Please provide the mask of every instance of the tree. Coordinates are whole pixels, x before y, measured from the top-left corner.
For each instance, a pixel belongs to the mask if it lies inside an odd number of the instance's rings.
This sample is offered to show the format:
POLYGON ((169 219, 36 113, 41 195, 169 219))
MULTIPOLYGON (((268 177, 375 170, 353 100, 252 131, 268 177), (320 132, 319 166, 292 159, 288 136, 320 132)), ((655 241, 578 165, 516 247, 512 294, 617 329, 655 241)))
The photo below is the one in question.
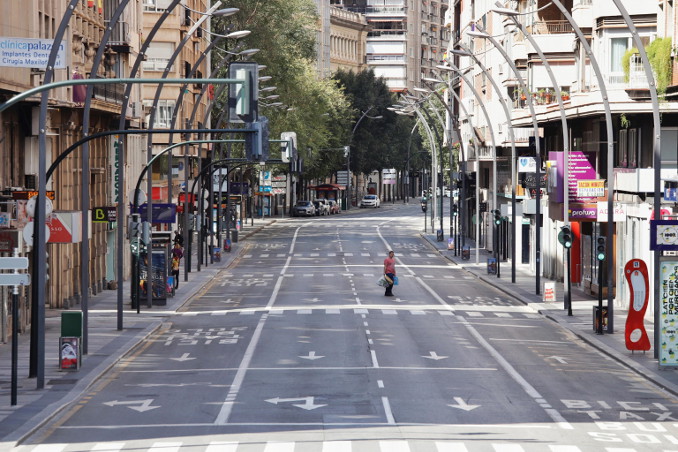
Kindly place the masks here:
MULTIPOLYGON (((338 82, 352 106, 353 116, 350 126, 351 131, 356 126, 354 135, 349 137, 351 148, 351 168, 354 172, 368 174, 373 171, 388 168, 402 169, 406 166, 407 154, 411 131, 414 123, 412 118, 398 115, 387 109, 395 103, 394 95, 389 89, 385 81, 381 78, 377 78, 372 70, 366 70, 358 72, 338 70, 333 77, 338 82), (381 120, 366 118, 358 122, 365 112, 370 116, 382 116, 381 120)), ((418 138, 412 145, 415 153, 419 147, 418 138)))
MULTIPOLYGON (((223 47, 230 52, 250 48, 261 49, 252 59, 267 67, 260 74, 272 76, 272 80, 259 86, 273 85, 278 88, 274 91, 286 108, 266 106, 272 102, 260 101, 260 114, 269 117, 271 138, 279 137, 284 130, 297 132, 298 148, 309 172, 319 174, 325 171, 322 159, 315 153, 307 153, 308 149, 321 149, 336 146, 341 138, 336 129, 349 118, 348 104, 336 82, 319 78, 315 69, 317 13, 315 4, 310 0, 233 0, 227 5, 241 10, 226 20, 212 20, 214 32, 224 34, 236 30, 249 30, 252 34, 238 41, 238 49, 232 40, 224 40, 223 47)), ((221 75, 226 76, 225 69, 221 75)))

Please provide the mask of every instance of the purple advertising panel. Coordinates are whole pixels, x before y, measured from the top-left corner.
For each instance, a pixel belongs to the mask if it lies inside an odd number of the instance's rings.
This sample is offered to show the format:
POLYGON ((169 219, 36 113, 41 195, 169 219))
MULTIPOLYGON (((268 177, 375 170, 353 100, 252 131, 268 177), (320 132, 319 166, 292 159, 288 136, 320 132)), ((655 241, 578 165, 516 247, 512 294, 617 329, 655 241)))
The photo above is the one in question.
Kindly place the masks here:
MULTIPOLYGON (((568 184, 569 202, 578 203, 587 203, 595 200, 598 198, 584 197, 577 196, 577 186, 579 180, 594 180, 598 178, 594 166, 596 153, 591 152, 575 151, 571 151, 569 155, 569 179, 568 184)), ((557 174, 556 192, 552 194, 552 199, 556 202, 563 202, 564 159, 564 152, 549 152, 549 160, 556 160, 557 174)))

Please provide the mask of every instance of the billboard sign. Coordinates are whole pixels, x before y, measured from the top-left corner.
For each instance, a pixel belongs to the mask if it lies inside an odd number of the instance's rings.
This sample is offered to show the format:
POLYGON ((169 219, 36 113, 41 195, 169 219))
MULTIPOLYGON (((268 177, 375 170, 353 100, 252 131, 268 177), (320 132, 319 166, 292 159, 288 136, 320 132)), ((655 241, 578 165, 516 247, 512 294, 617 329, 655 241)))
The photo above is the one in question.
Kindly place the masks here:
MULTIPOLYGON (((0 37, 0 66, 18 68, 33 68, 45 70, 54 43, 54 39, 39 39, 7 37, 0 37)), ((65 43, 61 43, 59 47, 56 60, 54 66, 57 69, 63 69, 67 67, 66 54, 66 47, 65 43)))

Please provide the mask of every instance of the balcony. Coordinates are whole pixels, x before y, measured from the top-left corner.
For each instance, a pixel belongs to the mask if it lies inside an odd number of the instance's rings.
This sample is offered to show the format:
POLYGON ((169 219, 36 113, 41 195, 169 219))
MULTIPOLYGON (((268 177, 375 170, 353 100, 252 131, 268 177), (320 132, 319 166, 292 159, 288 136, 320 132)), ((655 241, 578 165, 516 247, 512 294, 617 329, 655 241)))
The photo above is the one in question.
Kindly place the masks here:
POLYGON ((93 86, 93 98, 102 101, 122 105, 124 96, 125 85, 121 83, 110 83, 112 84, 96 85, 93 86))
POLYGON ((406 32, 405 30, 373 30, 368 33, 367 38, 369 39, 388 40, 392 40, 403 41, 407 39, 406 32))
POLYGON ((526 28, 534 34, 560 34, 573 33, 573 29, 570 23, 566 20, 550 20, 548 21, 539 21, 535 22, 530 26, 526 28))
MULTIPOLYGON (((109 42, 109 44, 114 51, 118 53, 129 53, 130 51, 131 37, 129 33, 129 24, 126 22, 119 22, 114 25, 109 42)), ((109 21, 106 21, 108 25, 109 21)))
POLYGON ((614 191, 618 190, 631 193, 649 193, 654 192, 654 168, 637 168, 633 169, 621 168, 614 168, 614 191))
POLYGON ((369 22, 370 17, 401 17, 405 18, 407 15, 407 7, 393 6, 392 7, 386 6, 371 6, 364 9, 364 13, 369 22))

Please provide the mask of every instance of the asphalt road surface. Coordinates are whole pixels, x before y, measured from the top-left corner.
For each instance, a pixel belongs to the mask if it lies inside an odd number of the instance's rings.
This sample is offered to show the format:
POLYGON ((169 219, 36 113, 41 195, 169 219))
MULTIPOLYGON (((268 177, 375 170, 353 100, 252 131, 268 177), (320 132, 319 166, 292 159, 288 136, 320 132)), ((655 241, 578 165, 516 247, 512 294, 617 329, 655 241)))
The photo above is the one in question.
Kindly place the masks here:
POLYGON ((520 303, 491 288, 441 257, 421 238, 422 214, 418 204, 406 207, 388 205, 354 214, 318 218, 281 220, 243 243, 243 254, 167 322, 162 329, 123 360, 88 393, 20 447, 21 451, 54 452, 95 451, 324 452, 491 451, 614 452, 678 450, 678 404, 673 398, 520 303), (399 284, 389 298, 377 284, 388 249, 396 251, 399 284))

